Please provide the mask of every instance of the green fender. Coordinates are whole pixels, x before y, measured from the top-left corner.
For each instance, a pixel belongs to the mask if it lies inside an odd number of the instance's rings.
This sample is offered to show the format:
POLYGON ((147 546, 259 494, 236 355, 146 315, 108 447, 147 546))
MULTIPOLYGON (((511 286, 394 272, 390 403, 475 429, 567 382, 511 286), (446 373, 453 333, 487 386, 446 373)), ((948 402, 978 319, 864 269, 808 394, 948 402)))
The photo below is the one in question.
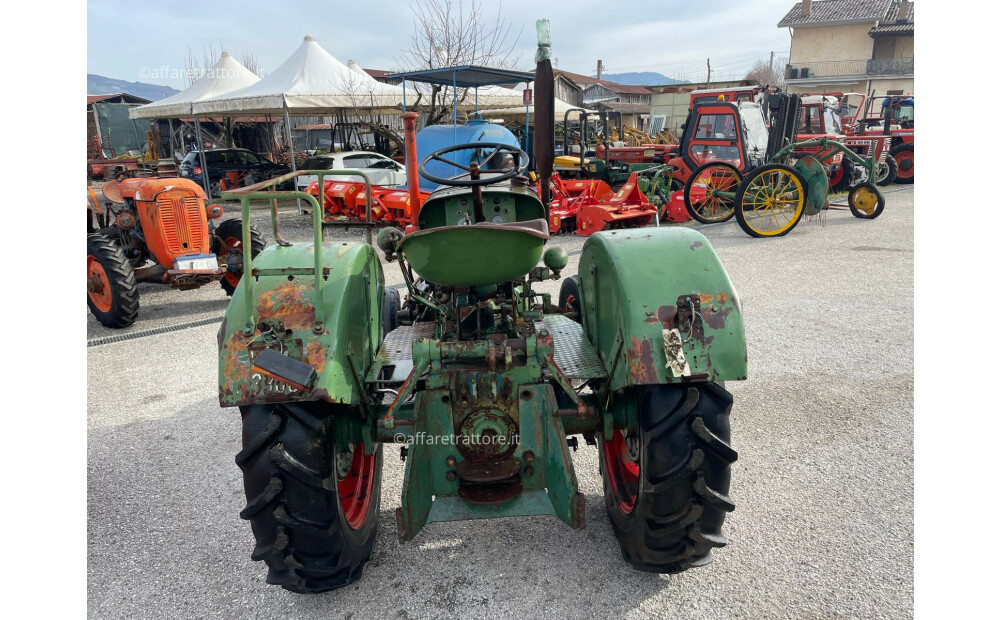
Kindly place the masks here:
POLYGON ((222 407, 265 403, 321 400, 335 403, 360 404, 363 399, 357 385, 366 375, 383 337, 381 316, 384 293, 384 279, 380 263, 371 245, 327 242, 323 244, 324 273, 328 272, 322 285, 319 317, 314 311, 315 281, 311 273, 314 265, 313 243, 268 247, 253 259, 253 271, 271 269, 299 269, 296 275, 266 275, 255 277, 253 283, 254 308, 248 309, 245 300, 246 275, 242 278, 227 309, 219 334, 219 397, 222 407), (266 347, 314 367, 318 379, 305 389, 300 389, 251 369, 251 361, 266 347), (252 334, 246 333, 250 310, 254 312, 255 327, 252 334), (322 333, 313 331, 317 317, 322 323, 322 333))
POLYGON ((598 232, 590 236, 584 246, 579 266, 584 330, 611 376, 611 390, 633 385, 675 383, 686 381, 736 380, 746 379, 747 367, 745 333, 740 303, 731 281, 710 243, 701 233, 687 228, 672 227, 598 232), (677 348, 682 348, 687 367, 677 372, 667 368, 667 351, 671 351, 674 368, 678 368, 677 348), (675 346, 664 344, 669 339, 675 346))

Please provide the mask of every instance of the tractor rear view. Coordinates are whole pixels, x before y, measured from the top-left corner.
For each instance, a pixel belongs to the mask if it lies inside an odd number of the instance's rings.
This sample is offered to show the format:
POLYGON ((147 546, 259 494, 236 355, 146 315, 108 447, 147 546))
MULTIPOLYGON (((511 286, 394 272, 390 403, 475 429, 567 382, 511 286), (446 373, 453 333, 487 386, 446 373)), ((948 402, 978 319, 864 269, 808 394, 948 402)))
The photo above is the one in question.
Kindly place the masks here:
MULTIPOLYGON (((401 541, 413 540, 428 524, 485 518, 549 514, 575 529, 585 528, 585 496, 580 492, 571 457, 579 435, 598 449, 606 510, 626 561, 639 570, 670 574, 710 563, 713 549, 724 546, 723 519, 735 506, 729 495, 730 469, 738 454, 730 445, 729 413, 734 400, 721 382, 746 378, 746 349, 741 305, 729 277, 704 235, 687 228, 597 232, 584 243, 577 275, 563 279, 560 304, 539 288, 564 276, 569 257, 561 248, 549 247, 547 208, 524 179, 528 156, 517 147, 495 142, 479 142, 480 161, 470 162, 468 174, 446 180, 422 202, 405 231, 383 227, 376 244, 388 265, 397 264, 407 292, 404 304, 385 288, 382 264, 372 243, 322 243, 320 206, 312 195, 294 193, 314 205, 314 243, 282 242, 250 257, 220 332, 219 404, 241 408, 243 448, 235 459, 243 472, 247 504, 239 515, 250 522, 256 542, 251 557, 268 565, 268 582, 299 593, 323 592, 355 582, 371 555, 378 528, 383 444, 402 445, 405 471, 395 528, 401 541), (489 161, 509 163, 484 174, 489 161)), ((462 144, 419 155, 419 176, 438 182, 428 163, 453 161, 470 145, 462 144)), ((230 192, 249 216, 249 201, 283 195, 265 190, 277 180, 230 192)), ((538 113, 535 125, 536 153, 552 152, 551 120, 538 113)), ((539 76, 551 75, 547 20, 539 20, 539 76)), ((407 163, 416 163, 415 113, 406 113, 407 163)), ((418 175, 411 176, 409 190, 416 196, 418 175)))

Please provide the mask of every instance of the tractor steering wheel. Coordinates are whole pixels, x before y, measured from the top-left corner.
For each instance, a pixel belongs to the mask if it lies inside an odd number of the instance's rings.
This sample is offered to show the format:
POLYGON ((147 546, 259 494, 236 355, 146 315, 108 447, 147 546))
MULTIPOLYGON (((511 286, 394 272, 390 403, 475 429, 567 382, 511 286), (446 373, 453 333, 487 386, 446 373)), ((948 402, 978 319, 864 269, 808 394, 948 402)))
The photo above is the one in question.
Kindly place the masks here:
POLYGON ((429 181, 443 185, 465 187, 478 187, 508 180, 524 172, 528 165, 528 154, 520 148, 497 142, 481 142, 479 143, 468 143, 455 145, 436 150, 426 156, 419 164, 418 171, 420 175, 429 181), (518 167, 511 169, 497 176, 491 175, 486 178, 478 178, 479 173, 487 171, 485 166, 499 153, 506 153, 514 155, 518 158, 518 167), (471 165, 466 166, 444 158, 443 155, 457 151, 472 150, 480 151, 480 157, 483 148, 493 148, 492 152, 479 162, 472 162, 477 164, 477 170, 474 175, 471 165), (433 159, 466 171, 477 178, 463 179, 453 179, 438 177, 429 173, 426 167, 433 159))

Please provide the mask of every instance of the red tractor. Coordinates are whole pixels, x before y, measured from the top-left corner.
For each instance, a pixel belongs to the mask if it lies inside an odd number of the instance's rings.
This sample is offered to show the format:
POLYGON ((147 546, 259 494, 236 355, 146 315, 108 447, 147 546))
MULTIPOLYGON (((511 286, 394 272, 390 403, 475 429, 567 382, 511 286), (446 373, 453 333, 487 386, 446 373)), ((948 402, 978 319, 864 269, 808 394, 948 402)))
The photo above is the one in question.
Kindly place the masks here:
MULTIPOLYGON (((832 92, 814 95, 803 95, 803 124, 813 122, 822 128, 828 138, 837 135, 837 139, 854 152, 864 157, 876 159, 876 179, 871 180, 881 187, 893 183, 897 176, 897 163, 890 155, 890 141, 878 134, 858 134, 857 129, 857 119, 867 98, 864 94, 832 92)), ((850 160, 844 160, 841 166, 834 167, 831 172, 830 187, 831 191, 845 191, 865 180, 860 177, 865 173, 850 160)), ((800 135, 806 133, 800 127, 800 135)))
POLYGON ((914 99, 912 95, 902 96, 886 95, 881 101, 881 114, 873 114, 871 109, 876 97, 872 96, 868 97, 864 116, 852 123, 849 130, 859 137, 872 138, 881 136, 888 141, 890 154, 896 168, 895 183, 912 184, 914 177, 914 99))
POLYGON ((765 162, 768 145, 768 132, 761 106, 751 100, 727 101, 725 93, 716 94, 710 101, 695 101, 697 91, 692 96, 692 105, 678 146, 667 163, 672 169, 674 190, 683 189, 684 201, 691 216, 702 223, 724 222, 733 216, 732 205, 721 204, 715 196, 715 192, 735 192, 745 172, 765 162))
MULTIPOLYGON (((106 327, 121 328, 130 325, 137 319, 139 309, 138 282, 157 282, 182 290, 194 289, 217 280, 228 295, 232 295, 242 275, 242 249, 245 238, 241 219, 228 220, 214 227, 213 221, 222 217, 223 209, 217 204, 206 205, 206 195, 201 187, 188 179, 177 178, 139 177, 110 182, 101 189, 107 203, 99 200, 92 189, 88 190, 87 285, 88 305, 97 320, 106 327)), ((264 237, 251 225, 248 237, 253 256, 265 247, 264 237)))

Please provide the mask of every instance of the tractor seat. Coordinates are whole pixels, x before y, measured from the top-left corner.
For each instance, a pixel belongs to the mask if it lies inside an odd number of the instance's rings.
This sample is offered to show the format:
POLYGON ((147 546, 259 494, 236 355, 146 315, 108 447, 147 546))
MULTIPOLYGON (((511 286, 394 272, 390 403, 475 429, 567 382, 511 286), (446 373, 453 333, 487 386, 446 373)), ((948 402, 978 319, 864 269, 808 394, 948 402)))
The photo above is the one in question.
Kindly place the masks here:
POLYGON ((549 236, 547 219, 540 219, 502 223, 482 222, 469 225, 451 225, 425 229, 410 233, 402 238, 397 247, 397 253, 401 254, 417 274, 429 282, 444 286, 482 286, 507 282, 521 278, 537 265, 549 236))

